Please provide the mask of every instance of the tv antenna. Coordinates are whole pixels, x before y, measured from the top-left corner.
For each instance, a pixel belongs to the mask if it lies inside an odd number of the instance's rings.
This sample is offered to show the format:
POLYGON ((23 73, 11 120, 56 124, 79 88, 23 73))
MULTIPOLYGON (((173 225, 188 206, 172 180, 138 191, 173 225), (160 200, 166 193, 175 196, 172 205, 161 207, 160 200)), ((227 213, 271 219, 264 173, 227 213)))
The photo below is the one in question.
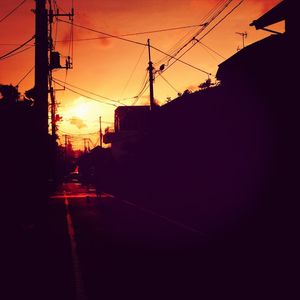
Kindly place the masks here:
MULTIPOLYGON (((237 32, 235 33, 242 36, 242 40, 243 46, 242 48, 246 47, 245 46, 245 38, 247 38, 247 34, 248 35, 246 31, 244 32, 237 32)), ((238 49, 239 51, 239 48, 238 49)))

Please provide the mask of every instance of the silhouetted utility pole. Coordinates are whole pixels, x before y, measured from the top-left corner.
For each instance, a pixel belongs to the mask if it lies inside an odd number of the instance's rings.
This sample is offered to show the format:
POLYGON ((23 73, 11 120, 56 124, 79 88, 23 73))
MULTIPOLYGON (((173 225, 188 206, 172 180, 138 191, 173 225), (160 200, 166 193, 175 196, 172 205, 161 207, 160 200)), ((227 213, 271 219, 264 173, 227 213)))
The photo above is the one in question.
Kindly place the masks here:
POLYGON ((149 74, 149 81, 150 87, 149 85, 150 91, 150 109, 151 111, 154 110, 155 105, 154 100, 154 95, 153 82, 154 84, 153 64, 151 60, 151 54, 150 39, 148 39, 148 46, 149 64, 149 68, 148 66, 149 74))
POLYGON ((102 128, 101 119, 101 115, 99 118, 99 127, 100 125, 99 133, 100 131, 99 135, 100 143, 99 142, 101 149, 102 147, 102 128))
MULTIPOLYGON (((41 141, 44 143, 46 143, 48 132, 48 19, 46 7, 46 0, 36 0, 35 19, 35 86, 36 108, 38 121, 38 125, 40 129, 41 141)), ((44 153, 43 148, 40 152, 44 153)))
POLYGON ((54 91, 52 84, 52 81, 50 77, 49 80, 49 88, 51 104, 51 134, 54 141, 56 138, 56 103, 54 91))
POLYGON ((84 153, 86 153, 90 150, 89 139, 90 138, 85 138, 83 139, 84 143, 84 153))
POLYGON ((68 17, 72 22, 74 15, 74 8, 72 7, 72 13, 61 14, 58 9, 54 12, 52 8, 52 1, 49 1, 49 45, 48 45, 50 56, 49 54, 50 59, 49 70, 49 88, 51 103, 51 133, 53 138, 56 139, 56 103, 54 91, 52 84, 52 73, 53 69, 62 69, 62 68, 67 70, 72 68, 72 64, 70 56, 68 56, 64 66, 61 66, 60 59, 60 52, 55 51, 53 43, 52 32, 53 21, 54 17, 68 17))
MULTIPOLYGON (((49 72, 49 88, 51 104, 51 134, 54 141, 55 141, 56 137, 56 102, 55 98, 54 89, 52 85, 52 68, 51 63, 50 61, 49 72)), ((53 49, 52 28, 53 18, 52 1, 49 2, 50 7, 49 12, 49 42, 48 46, 50 53, 50 58, 52 53, 53 49)))
POLYGON ((39 211, 46 202, 47 192, 47 181, 50 169, 49 160, 48 133, 48 28, 46 4, 46 0, 36 0, 35 15, 35 62, 34 97, 35 100, 34 109, 36 128, 35 132, 36 136, 36 142, 34 146, 32 167, 33 177, 32 179, 35 187, 35 192, 32 198, 35 204, 34 210, 37 215, 40 213, 39 211))
POLYGON ((67 151, 68 147, 69 137, 66 133, 64 136, 63 134, 64 138, 64 141, 65 147, 64 151, 65 149, 65 159, 67 159, 68 149, 67 151))

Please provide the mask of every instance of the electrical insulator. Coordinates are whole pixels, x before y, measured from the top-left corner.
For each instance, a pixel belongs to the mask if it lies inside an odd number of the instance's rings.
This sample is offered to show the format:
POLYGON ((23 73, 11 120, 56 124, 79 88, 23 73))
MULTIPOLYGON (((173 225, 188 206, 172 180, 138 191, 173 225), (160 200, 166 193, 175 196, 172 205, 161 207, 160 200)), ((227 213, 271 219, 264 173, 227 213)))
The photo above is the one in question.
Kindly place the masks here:
POLYGON ((66 60, 66 69, 71 69, 72 67, 71 57, 69 55, 66 60))

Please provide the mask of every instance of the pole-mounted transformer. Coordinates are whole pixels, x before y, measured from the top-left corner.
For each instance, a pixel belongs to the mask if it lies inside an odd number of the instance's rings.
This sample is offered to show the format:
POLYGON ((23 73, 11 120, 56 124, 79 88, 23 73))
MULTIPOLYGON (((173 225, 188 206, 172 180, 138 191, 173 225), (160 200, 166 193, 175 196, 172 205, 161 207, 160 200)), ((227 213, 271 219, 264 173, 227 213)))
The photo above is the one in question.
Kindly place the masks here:
POLYGON ((62 68, 61 64, 60 63, 60 53, 56 51, 52 51, 54 52, 50 52, 50 69, 55 69, 62 68))

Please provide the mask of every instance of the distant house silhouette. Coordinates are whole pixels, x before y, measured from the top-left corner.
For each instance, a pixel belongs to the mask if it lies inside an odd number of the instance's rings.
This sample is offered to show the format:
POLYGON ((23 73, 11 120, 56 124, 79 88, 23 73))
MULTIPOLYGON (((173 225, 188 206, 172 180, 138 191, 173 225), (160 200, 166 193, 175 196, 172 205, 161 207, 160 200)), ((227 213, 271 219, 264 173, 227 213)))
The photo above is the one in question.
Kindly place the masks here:
POLYGON ((115 111, 114 128, 114 132, 107 131, 103 138, 106 144, 112 143, 112 152, 115 159, 118 160, 122 157, 122 159, 130 159, 135 151, 134 151, 138 146, 139 143, 147 131, 149 131, 150 119, 150 111, 149 106, 120 106, 115 111))

